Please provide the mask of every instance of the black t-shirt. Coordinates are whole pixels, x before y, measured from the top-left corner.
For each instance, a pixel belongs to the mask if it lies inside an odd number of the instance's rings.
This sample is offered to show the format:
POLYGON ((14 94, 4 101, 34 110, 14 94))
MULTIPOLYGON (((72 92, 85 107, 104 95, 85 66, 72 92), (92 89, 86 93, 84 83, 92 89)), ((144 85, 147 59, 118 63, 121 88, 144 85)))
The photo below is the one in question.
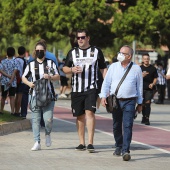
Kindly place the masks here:
POLYGON ((149 88, 149 84, 153 83, 154 78, 157 78, 158 76, 156 68, 154 66, 150 65, 147 67, 146 67, 143 65, 141 65, 142 72, 145 71, 149 73, 149 74, 144 77, 143 78, 143 90, 153 90, 149 88))

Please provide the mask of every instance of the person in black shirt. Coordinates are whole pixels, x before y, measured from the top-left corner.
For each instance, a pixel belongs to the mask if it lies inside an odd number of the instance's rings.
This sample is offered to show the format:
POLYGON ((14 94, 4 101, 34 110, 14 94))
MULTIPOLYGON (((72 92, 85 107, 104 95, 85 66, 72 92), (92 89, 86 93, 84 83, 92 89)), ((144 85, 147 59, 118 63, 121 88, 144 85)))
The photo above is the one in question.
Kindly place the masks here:
POLYGON ((145 54, 144 53, 142 57, 143 63, 141 66, 143 77, 143 108, 142 113, 143 117, 141 123, 146 125, 150 125, 149 116, 150 118, 151 106, 151 100, 153 96, 153 91, 155 87, 157 80, 158 75, 157 72, 156 68, 154 66, 150 65, 150 57, 148 53, 145 54))

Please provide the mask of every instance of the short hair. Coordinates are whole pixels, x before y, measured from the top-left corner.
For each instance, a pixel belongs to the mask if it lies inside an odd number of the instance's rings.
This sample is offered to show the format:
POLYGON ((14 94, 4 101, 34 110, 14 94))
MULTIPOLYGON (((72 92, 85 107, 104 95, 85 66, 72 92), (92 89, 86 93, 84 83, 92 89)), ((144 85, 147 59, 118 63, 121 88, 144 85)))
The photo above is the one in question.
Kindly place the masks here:
POLYGON ((13 57, 15 54, 15 49, 12 47, 8 47, 7 50, 7 56, 9 57, 13 57))
POLYGON ((163 64, 162 63, 158 63, 157 66, 162 66, 163 68, 163 64))
POLYGON ((133 49, 128 45, 124 45, 121 47, 125 47, 129 48, 130 54, 132 57, 134 52, 133 49))
POLYGON ((144 53, 143 55, 142 53, 142 59, 143 57, 144 56, 148 56, 150 58, 149 54, 148 53, 144 53))
POLYGON ((26 51, 25 47, 21 46, 18 48, 18 54, 21 55, 25 54, 26 51))
POLYGON ((86 29, 78 29, 76 33, 76 37, 78 34, 79 33, 83 33, 83 32, 87 35, 85 36, 90 36, 89 31, 86 29))

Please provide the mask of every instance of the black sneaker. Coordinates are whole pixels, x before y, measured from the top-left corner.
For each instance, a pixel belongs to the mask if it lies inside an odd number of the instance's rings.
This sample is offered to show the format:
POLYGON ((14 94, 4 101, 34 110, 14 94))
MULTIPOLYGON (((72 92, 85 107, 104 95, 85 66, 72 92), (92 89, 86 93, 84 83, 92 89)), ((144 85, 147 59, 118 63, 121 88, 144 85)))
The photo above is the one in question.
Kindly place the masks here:
POLYGON ((115 151, 114 151, 113 155, 120 156, 121 154, 122 149, 120 147, 116 147, 115 151))
POLYGON ((86 146, 81 144, 79 146, 74 149, 78 151, 82 151, 86 150, 86 146))
POLYGON ((145 124, 146 120, 146 117, 142 117, 142 119, 141 123, 144 124, 145 124))
POLYGON ((21 114, 21 118, 24 119, 26 119, 26 116, 22 116, 21 114))
POLYGON ((149 118, 146 118, 145 125, 150 125, 150 123, 149 118))
POLYGON ((87 150, 91 153, 95 151, 93 146, 94 145, 90 144, 87 146, 87 150))
POLYGON ((127 153, 124 153, 122 157, 124 161, 129 161, 131 158, 130 154, 126 152, 127 153))
POLYGON ((10 114, 16 117, 20 117, 20 113, 16 113, 12 114, 12 113, 10 114))

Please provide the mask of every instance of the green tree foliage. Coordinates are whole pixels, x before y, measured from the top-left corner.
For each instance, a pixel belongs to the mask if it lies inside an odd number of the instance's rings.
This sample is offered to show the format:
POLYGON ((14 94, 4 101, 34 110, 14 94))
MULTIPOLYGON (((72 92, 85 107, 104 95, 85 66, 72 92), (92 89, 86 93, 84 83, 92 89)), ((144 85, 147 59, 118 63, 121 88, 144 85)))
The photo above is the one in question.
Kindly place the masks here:
POLYGON ((110 30, 108 25, 105 25, 99 22, 98 23, 98 18, 102 18, 102 17, 107 15, 107 19, 109 19, 112 17, 113 13, 112 12, 110 16, 108 16, 108 12, 106 10, 105 0, 86 0, 78 1, 80 0, 70 1, 66 1, 62 0, 60 1, 55 1, 55 5, 54 6, 50 6, 47 10, 49 14, 49 21, 53 23, 53 29, 56 30, 52 32, 48 32, 48 36, 51 37, 57 37, 63 35, 69 36, 70 38, 71 45, 74 46, 75 44, 75 33, 78 28, 88 28, 91 33, 92 33, 91 40, 94 40, 94 43, 103 47, 110 44, 110 40, 108 39, 107 39, 101 43, 101 38, 99 42, 98 37, 112 37, 113 39, 113 35, 110 30), (97 36, 92 34, 94 34, 94 31, 97 35, 97 36), (103 31, 102 29, 106 30, 108 31, 103 31))
POLYGON ((106 6, 104 0, 81 0, 83 1, 76 0, 6 0, 4 1, 0 1, 0 7, 1 11, 0 18, 0 25, 2 25, 2 28, 0 28, 0 37, 6 37, 10 34, 21 34, 27 37, 32 37, 36 38, 37 36, 45 39, 51 42, 59 41, 63 38, 70 37, 70 41, 73 47, 75 44, 75 31, 79 28, 89 28, 92 34, 92 38, 96 44, 102 47, 107 45, 111 45, 111 41, 114 37, 110 30, 109 25, 97 21, 100 17, 104 22, 112 17, 114 12, 111 8, 106 6), (105 38, 104 41, 99 41, 99 37, 110 37, 110 39, 105 38), (94 31, 96 36, 93 36, 94 31))
POLYGON ((169 10, 170 6, 170 1, 168 0, 140 0, 136 1, 136 5, 134 0, 128 0, 127 4, 133 1, 134 4, 129 5, 125 6, 123 10, 122 9, 119 4, 119 9, 120 9, 114 16, 114 21, 112 25, 112 30, 116 35, 118 37, 125 41, 127 43, 131 42, 135 40, 139 41, 146 45, 150 44, 154 47, 158 47, 161 45, 167 45, 170 50, 170 39, 169 41, 170 33, 169 27, 170 23, 170 14, 169 10))
POLYGON ((158 9, 157 9, 159 12, 159 16, 158 14, 157 20, 159 20, 159 22, 157 22, 157 36, 158 36, 160 41, 158 42, 163 45, 167 45, 170 51, 170 37, 169 39, 170 35, 170 1, 168 0, 159 0, 158 5, 158 9))
POLYGON ((142 42, 146 44, 149 43, 151 43, 150 37, 156 30, 157 32, 157 28, 155 23, 157 22, 156 19, 158 12, 153 9, 153 6, 150 0, 138 0, 136 6, 129 7, 124 13, 118 11, 114 18, 114 21, 112 27, 113 32, 115 32, 117 36, 122 38, 125 42, 132 42, 133 40, 137 40, 142 42))
MULTIPOLYGON (((48 43, 53 45, 58 43, 60 41, 67 41, 65 44, 68 44, 68 37, 70 41, 71 46, 75 46, 76 42, 75 33, 78 28, 88 28, 91 34, 91 44, 96 45, 102 48, 111 47, 114 45, 114 55, 115 55, 117 45, 115 39, 122 40, 117 42, 131 44, 134 39, 141 42, 144 44, 150 44, 157 48, 160 45, 166 45, 170 48, 170 32, 169 28, 170 22, 170 0, 122 0, 118 2, 113 0, 111 4, 106 2, 106 0, 32 0, 1 0, 0 3, 0 37, 4 44, 0 44, 0 48, 5 48, 4 46, 13 44, 17 47, 20 44, 28 44, 33 42, 40 38, 46 39, 48 43), (13 42, 18 40, 19 43, 13 42)), ((0 49, 0 51, 4 50, 0 49)))

